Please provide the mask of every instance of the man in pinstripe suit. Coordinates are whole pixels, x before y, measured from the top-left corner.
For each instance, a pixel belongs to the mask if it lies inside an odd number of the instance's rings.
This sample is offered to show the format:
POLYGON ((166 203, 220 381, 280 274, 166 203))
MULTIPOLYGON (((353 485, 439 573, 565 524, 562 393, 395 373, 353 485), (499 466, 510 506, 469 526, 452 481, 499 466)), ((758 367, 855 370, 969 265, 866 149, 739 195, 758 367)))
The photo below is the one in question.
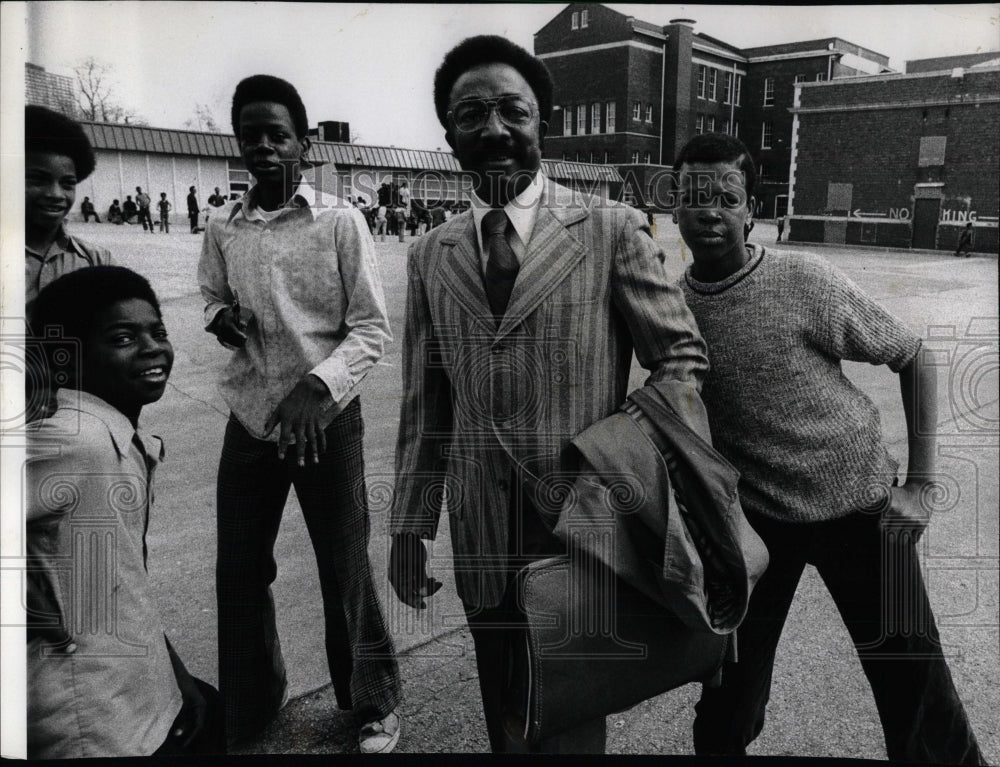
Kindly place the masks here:
MULTIPOLYGON (((494 752, 524 747, 503 727, 503 652, 510 616, 503 600, 513 574, 526 563, 564 550, 551 532, 561 500, 560 452, 576 434, 614 411, 626 397, 633 349, 653 380, 687 381, 695 393, 708 366, 705 347, 679 289, 670 284, 643 215, 630 207, 576 193, 547 180, 541 172, 541 151, 552 106, 552 80, 543 63, 502 37, 482 36, 465 40, 446 56, 435 77, 435 105, 447 139, 475 190, 472 209, 437 228, 411 246, 403 360, 403 398, 396 458, 396 490, 391 517, 390 579, 401 601, 419 610, 440 584, 428 575, 423 539, 434 539, 442 509, 449 512, 457 585, 473 637, 490 745, 494 752)), ((531 747, 548 752, 604 752, 604 719, 531 747)))

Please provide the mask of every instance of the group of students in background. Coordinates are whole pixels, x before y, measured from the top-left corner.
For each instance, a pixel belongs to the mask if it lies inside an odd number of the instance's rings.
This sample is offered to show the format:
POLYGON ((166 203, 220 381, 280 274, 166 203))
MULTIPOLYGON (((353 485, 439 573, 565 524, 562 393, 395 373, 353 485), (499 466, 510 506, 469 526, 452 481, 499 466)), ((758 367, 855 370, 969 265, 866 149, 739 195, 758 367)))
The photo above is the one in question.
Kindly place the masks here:
MULTIPOLYGON (((207 226, 196 278, 205 302, 204 327, 232 352, 219 387, 230 410, 217 477, 217 579, 219 691, 190 675, 167 639, 149 587, 145 535, 153 504, 152 479, 164 446, 139 428, 141 410, 162 398, 174 357, 156 296, 146 280, 66 232, 63 222, 74 201, 75 186, 94 169, 93 151, 72 119, 30 106, 26 114, 26 299, 29 328, 48 364, 27 394, 35 427, 28 470, 29 757, 216 752, 256 737, 287 701, 288 688, 270 587, 277 574, 274 545, 289 489, 295 487, 319 567, 327 655, 337 706, 355 713, 361 753, 388 753, 400 738, 401 676, 371 573, 359 385, 392 339, 371 230, 361 210, 314 189, 299 171, 310 145, 305 107, 291 83, 259 74, 236 85, 231 122, 254 187, 207 226), (114 546, 117 613, 103 615, 74 577, 99 583, 106 560, 77 540, 96 529, 114 546), (77 339, 68 363, 53 337, 77 339)), ((501 256, 531 276, 559 237, 607 269, 577 269, 566 284, 586 291, 588 320, 610 335, 596 345, 589 330, 576 339, 587 358, 618 363, 621 355, 599 353, 628 338, 644 366, 688 382, 707 409, 714 443, 742 472, 740 491, 750 521, 767 545, 772 559, 738 634, 739 662, 725 662, 721 687, 705 687, 696 709, 694 745, 699 754, 742 754, 762 728, 778 640, 804 566, 814 563, 832 592, 873 687, 891 759, 979 764, 983 759, 950 677, 916 560, 916 543, 929 521, 919 501, 934 470, 935 387, 933 373, 920 363, 921 339, 821 258, 770 253, 745 241, 752 225, 755 173, 751 155, 737 138, 719 134, 697 135, 677 155, 680 193, 673 217, 694 257, 679 285, 669 284, 644 216, 617 203, 585 205, 542 175, 540 145, 551 109, 552 83, 543 63, 503 38, 470 38, 450 53, 435 77, 436 105, 449 142, 467 172, 498 161, 476 143, 486 134, 504 139, 505 172, 499 192, 480 185, 472 213, 415 243, 410 257, 398 467, 438 464, 426 440, 459 443, 473 404, 438 361, 433 370, 424 343, 445 344, 437 322, 464 316, 453 298, 450 270, 473 275, 445 246, 464 241, 484 272, 483 319, 501 322, 517 305, 518 281, 489 277, 501 256), (908 433, 909 463, 905 483, 889 482, 900 467, 882 442, 878 409, 840 373, 842 359, 865 360, 899 373, 908 433), (914 633, 882 622, 902 618, 885 608, 881 557, 888 547, 901 563, 899 591, 922 623, 914 633), (533 210, 542 237, 519 240, 518 207, 533 210), (883 489, 880 509, 859 504, 856 491, 866 483, 883 489), (553 189, 576 201, 559 208, 553 189)), ((429 511, 400 501, 399 489, 422 479, 398 475, 389 581, 402 601, 419 609, 441 584, 425 573, 429 511)), ((495 696, 483 679, 503 676, 487 650, 489 629, 466 604, 474 639, 491 747, 502 750, 495 696)), ((606 367, 594 365, 552 392, 553 402, 572 395, 594 405, 606 367)), ((464 525, 484 509, 469 508, 451 524, 464 525)), ((596 729, 591 748, 603 752, 604 735, 596 729)), ((470 543, 456 536, 456 561, 470 543)), ((544 310, 576 312, 564 301, 544 310)))
MULTIPOLYGON (((170 222, 169 217, 172 206, 165 192, 160 192, 160 199, 155 203, 158 214, 158 221, 153 221, 150 214, 151 199, 140 187, 136 187, 136 201, 130 195, 126 196, 125 203, 120 203, 119 199, 114 199, 107 212, 106 217, 107 222, 115 225, 141 223, 144 231, 155 232, 154 226, 158 224, 160 233, 169 233, 170 222)), ((204 212, 206 225, 211 209, 223 206, 227 202, 217 186, 208 199, 208 207, 200 209, 195 186, 190 186, 186 201, 191 234, 201 233, 205 229, 200 224, 200 216, 204 212)), ((97 224, 103 223, 90 196, 85 196, 80 205, 80 211, 85 224, 93 218, 97 224)))

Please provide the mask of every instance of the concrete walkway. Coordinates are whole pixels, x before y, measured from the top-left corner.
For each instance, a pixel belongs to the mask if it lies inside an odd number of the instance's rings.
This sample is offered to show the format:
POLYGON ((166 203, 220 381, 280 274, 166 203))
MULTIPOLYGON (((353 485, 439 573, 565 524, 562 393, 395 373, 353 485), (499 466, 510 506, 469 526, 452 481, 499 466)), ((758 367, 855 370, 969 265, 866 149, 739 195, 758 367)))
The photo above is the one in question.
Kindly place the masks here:
MULTIPOLYGON (((951 259, 950 255, 779 245, 790 251, 812 250, 830 260, 923 336, 940 362, 940 467, 947 490, 923 543, 925 572, 955 681, 988 759, 1000 760, 1000 649, 998 645, 998 548, 997 259, 991 258, 951 259)), ((158 479, 156 515, 150 529, 150 568, 169 635, 193 673, 217 682, 214 579, 215 475, 227 412, 214 386, 227 354, 201 327, 201 304, 194 278, 201 237, 184 233, 147 235, 133 227, 75 224, 73 232, 111 249, 117 261, 147 275, 160 296, 177 356, 167 395, 142 415, 148 428, 166 439, 167 460, 158 479)), ((370 548, 373 567, 399 654, 405 695, 400 753, 484 752, 487 748, 470 639, 454 589, 446 524, 433 547, 432 567, 445 586, 422 615, 402 606, 392 594, 385 577, 385 518, 398 414, 406 246, 392 241, 377 245, 395 339, 367 381, 363 399, 367 469, 374 531, 370 548)), ((766 726, 752 754, 885 759, 881 730, 868 687, 837 612, 814 570, 806 569, 781 642, 766 726)), ((279 572, 274 592, 293 698, 269 730, 243 753, 329 754, 357 753, 352 716, 336 711, 325 663, 321 610, 313 555, 294 496, 288 504, 276 550, 279 572)), ((690 754, 695 686, 687 686, 609 719, 610 754, 690 754)), ((845 363, 844 370, 881 408, 886 441, 905 466, 906 441, 897 380, 888 370, 845 363)), ((678 276, 687 262, 669 217, 658 217, 658 238, 669 254, 668 268, 678 276)), ((750 239, 774 248, 774 225, 761 223, 750 239)), ((633 384, 642 384, 642 370, 634 368, 633 384)))

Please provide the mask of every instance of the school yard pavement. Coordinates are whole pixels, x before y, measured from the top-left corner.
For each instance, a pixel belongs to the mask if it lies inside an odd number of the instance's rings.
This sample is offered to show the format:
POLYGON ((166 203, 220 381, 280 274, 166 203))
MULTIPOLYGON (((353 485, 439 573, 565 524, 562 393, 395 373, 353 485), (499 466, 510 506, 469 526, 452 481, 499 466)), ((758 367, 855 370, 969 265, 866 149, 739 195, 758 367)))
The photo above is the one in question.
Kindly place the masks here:
MULTIPOLYGON (((988 760, 1000 760, 1000 664, 998 598, 998 465, 997 258, 953 259, 950 255, 774 243, 774 225, 761 223, 750 240, 792 251, 811 250, 830 260, 928 340, 924 348, 939 366, 941 492, 927 501, 935 510, 934 522, 922 541, 925 574, 955 681, 988 760)), ((75 233, 111 249, 116 261, 147 275, 160 297, 177 358, 166 395, 142 415, 147 427, 167 441, 167 459, 158 478, 156 515, 150 526, 150 570, 170 638, 193 673, 216 683, 214 568, 215 475, 227 413, 214 385, 228 353, 203 329, 195 274, 201 236, 183 232, 149 235, 134 227, 74 224, 75 233)), ((487 749, 471 644, 448 565, 450 548, 445 524, 432 548, 432 567, 445 586, 421 615, 399 604, 386 581, 386 501, 391 483, 400 391, 400 361, 407 239, 378 244, 379 260, 395 339, 365 384, 362 399, 366 422, 365 446, 373 525, 370 556, 400 657, 404 688, 403 733, 396 752, 481 752, 487 749)), ((806 570, 781 641, 765 729, 750 753, 885 759, 877 714, 866 682, 837 612, 814 570, 806 570)), ((318 585, 311 548, 294 496, 290 498, 276 548, 279 575, 273 588, 292 698, 272 727, 243 753, 352 753, 357 751, 350 714, 336 711, 326 666, 318 585)), ((691 754, 690 729, 698 688, 691 684, 608 720, 610 754, 691 754)), ((880 406, 886 440, 905 467, 906 439, 897 379, 887 369, 848 363, 844 372, 880 406)), ((668 267, 679 276, 687 257, 667 216, 660 216, 658 237, 668 253, 668 267)), ((634 367, 633 384, 642 384, 642 370, 634 367)))

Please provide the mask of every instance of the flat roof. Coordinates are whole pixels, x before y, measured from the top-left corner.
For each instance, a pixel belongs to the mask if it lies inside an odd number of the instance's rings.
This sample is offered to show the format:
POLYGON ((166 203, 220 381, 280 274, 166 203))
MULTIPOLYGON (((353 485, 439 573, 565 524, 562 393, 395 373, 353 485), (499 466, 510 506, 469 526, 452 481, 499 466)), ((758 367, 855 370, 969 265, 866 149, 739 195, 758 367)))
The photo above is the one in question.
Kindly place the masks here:
MULTIPOLYGON (((208 132, 83 121, 81 125, 95 149, 230 159, 240 159, 239 146, 235 136, 208 132)), ((309 157, 319 164, 332 164, 337 167, 362 167, 422 171, 459 172, 461 168, 457 160, 450 152, 321 141, 313 140, 309 157)), ((549 177, 558 180, 620 181, 621 177, 613 166, 558 160, 543 160, 543 169, 549 177)))

